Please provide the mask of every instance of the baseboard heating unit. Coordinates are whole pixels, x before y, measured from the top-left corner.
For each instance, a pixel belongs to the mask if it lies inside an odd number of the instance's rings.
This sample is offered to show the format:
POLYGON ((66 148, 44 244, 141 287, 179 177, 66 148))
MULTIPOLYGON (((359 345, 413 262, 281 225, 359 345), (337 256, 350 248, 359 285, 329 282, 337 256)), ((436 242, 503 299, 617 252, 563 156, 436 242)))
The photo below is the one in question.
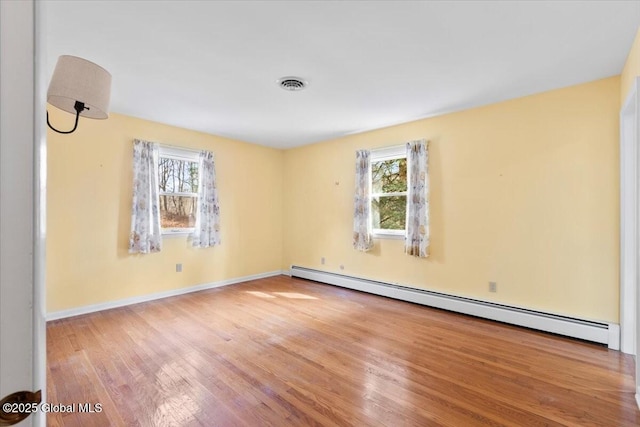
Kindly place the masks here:
POLYGON ((387 297, 469 315, 566 336, 585 340, 607 345, 610 349, 619 350, 620 344, 620 329, 618 324, 604 323, 568 317, 457 296, 366 279, 296 266, 292 266, 290 271, 292 276, 387 297))

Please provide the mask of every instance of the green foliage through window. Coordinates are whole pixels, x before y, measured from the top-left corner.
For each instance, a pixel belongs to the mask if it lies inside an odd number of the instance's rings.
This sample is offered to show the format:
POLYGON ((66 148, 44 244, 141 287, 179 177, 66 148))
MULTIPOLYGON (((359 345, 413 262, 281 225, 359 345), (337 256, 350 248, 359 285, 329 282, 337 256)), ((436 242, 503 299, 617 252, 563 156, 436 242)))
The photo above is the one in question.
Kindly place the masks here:
POLYGON ((371 161, 372 175, 372 204, 371 208, 373 227, 374 229, 395 230, 405 230, 406 218, 407 178, 407 165, 406 158, 398 158, 398 159, 375 161, 371 161))

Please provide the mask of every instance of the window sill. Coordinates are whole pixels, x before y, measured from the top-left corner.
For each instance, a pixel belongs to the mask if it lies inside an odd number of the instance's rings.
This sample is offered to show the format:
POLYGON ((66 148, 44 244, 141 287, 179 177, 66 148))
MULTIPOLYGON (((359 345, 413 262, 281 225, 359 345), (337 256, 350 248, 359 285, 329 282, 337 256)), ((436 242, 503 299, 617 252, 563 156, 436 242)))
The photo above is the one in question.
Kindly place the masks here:
POLYGON ((405 238, 405 233, 399 233, 387 232, 389 233, 383 232, 376 232, 372 234, 372 235, 374 239, 381 239, 400 240, 404 240, 405 238))
POLYGON ((186 231, 178 230, 180 231, 162 230, 161 234, 163 238, 168 237, 187 237, 193 234, 193 230, 184 230, 186 231))

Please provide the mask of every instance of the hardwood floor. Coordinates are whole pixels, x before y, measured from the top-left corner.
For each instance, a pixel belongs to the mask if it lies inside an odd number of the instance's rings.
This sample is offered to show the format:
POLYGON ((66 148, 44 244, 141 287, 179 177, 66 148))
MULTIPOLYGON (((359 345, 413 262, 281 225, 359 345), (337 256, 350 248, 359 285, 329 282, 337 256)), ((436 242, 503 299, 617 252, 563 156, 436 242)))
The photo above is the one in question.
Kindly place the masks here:
POLYGON ((48 422, 50 426, 286 426, 346 425, 363 426, 563 426, 640 426, 640 413, 634 399, 633 358, 605 347, 284 276, 275 277, 52 322, 48 323, 48 402, 55 404, 101 403, 101 413, 49 413, 48 422))

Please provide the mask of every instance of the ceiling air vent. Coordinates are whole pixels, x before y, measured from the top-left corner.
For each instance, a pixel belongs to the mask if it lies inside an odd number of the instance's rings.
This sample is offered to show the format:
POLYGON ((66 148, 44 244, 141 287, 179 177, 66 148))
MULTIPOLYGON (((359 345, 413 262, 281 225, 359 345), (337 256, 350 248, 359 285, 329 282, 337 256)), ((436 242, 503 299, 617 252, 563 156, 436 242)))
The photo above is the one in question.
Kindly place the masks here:
POLYGON ((302 78, 289 76, 290 77, 284 77, 277 80, 278 85, 283 89, 289 91, 300 91, 304 89, 309 83, 302 78))

